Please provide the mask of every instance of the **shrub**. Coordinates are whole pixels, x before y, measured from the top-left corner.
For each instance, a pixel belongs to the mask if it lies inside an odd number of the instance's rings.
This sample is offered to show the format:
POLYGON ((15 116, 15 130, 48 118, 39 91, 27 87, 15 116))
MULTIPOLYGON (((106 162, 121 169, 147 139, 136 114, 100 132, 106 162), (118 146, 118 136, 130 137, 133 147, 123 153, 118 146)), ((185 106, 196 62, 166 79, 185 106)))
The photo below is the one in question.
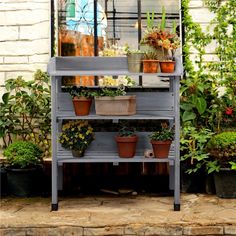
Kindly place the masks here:
POLYGON ((30 142, 24 141, 16 141, 8 146, 4 151, 3 155, 6 157, 7 165, 14 168, 21 168, 21 169, 34 167, 41 164, 42 162, 42 150, 36 145, 30 142))

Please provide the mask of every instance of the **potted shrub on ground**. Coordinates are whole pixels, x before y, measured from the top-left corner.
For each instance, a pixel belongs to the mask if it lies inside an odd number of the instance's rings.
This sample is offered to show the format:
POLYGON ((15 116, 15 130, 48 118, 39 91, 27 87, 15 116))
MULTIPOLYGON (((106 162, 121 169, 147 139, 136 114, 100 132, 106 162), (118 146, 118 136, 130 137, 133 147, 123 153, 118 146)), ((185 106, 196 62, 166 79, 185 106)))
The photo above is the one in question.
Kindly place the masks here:
POLYGON ((208 144, 208 150, 210 154, 211 160, 207 164, 208 173, 214 172, 214 176, 216 191, 216 196, 224 198, 236 198, 236 132, 222 132, 212 137, 208 144))
POLYGON ((3 154, 6 158, 6 167, 8 183, 8 190, 9 194, 14 194, 12 195, 23 197, 27 197, 32 195, 40 191, 39 186, 40 186, 40 182, 42 175, 42 156, 43 152, 38 146, 30 142, 26 141, 16 141, 8 146, 4 151, 3 154))
POLYGON ((143 72, 146 73, 157 73, 158 69, 158 56, 155 52, 151 51, 147 51, 149 52, 145 52, 143 60, 143 72))
POLYGON ((121 127, 118 134, 115 138, 117 144, 119 156, 122 158, 131 158, 135 155, 136 149, 136 145, 138 138, 136 134, 135 135, 135 130, 133 127, 129 127, 125 125, 122 127, 121 127))
POLYGON ((153 149, 154 153, 154 156, 158 158, 168 158, 170 148, 172 141, 174 138, 174 131, 170 128, 168 126, 165 122, 163 125, 162 123, 162 127, 160 131, 153 132, 153 133, 149 135, 153 149))
POLYGON ((95 106, 96 114, 99 115, 132 115, 136 114, 136 96, 134 95, 126 95, 125 88, 124 86, 119 86, 115 88, 105 87, 100 89, 95 92, 95 106))
POLYGON ((89 114, 90 109, 92 101, 92 94, 87 87, 79 87, 73 86, 69 91, 72 98, 75 114, 78 116, 84 116, 89 114))
POLYGON ((59 136, 59 143, 60 141, 62 147, 66 149, 72 150, 72 155, 75 157, 83 157, 86 149, 94 139, 94 137, 93 128, 89 125, 88 121, 77 120, 75 121, 70 121, 62 126, 62 131, 59 136))

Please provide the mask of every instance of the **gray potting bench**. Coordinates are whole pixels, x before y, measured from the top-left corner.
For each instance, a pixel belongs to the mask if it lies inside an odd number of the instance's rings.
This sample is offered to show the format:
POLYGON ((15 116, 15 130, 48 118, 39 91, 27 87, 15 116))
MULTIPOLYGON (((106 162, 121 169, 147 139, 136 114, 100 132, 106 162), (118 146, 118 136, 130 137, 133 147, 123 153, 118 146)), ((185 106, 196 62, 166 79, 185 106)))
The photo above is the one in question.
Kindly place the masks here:
POLYGON ((51 78, 52 122, 52 211, 58 210, 58 189, 62 189, 62 183, 63 173, 62 169, 63 163, 119 163, 123 162, 132 163, 151 163, 164 162, 169 163, 169 188, 174 191, 174 211, 180 210, 180 164, 179 155, 180 129, 179 106, 179 84, 182 73, 182 65, 180 59, 176 57, 176 68, 174 73, 170 74, 157 73, 157 76, 170 77, 170 87, 168 91, 150 92, 141 91, 135 92, 130 92, 130 94, 136 94, 137 100, 137 114, 130 116, 99 116, 95 114, 93 103, 89 116, 75 116, 72 103, 72 99, 68 93, 62 91, 62 76, 99 76, 110 75, 114 76, 119 75, 145 75, 142 73, 138 74, 128 73, 127 57, 53 57, 48 64, 48 72, 51 78), (115 132, 100 132, 96 133, 95 139, 86 151, 84 158, 74 158, 70 151, 63 149, 58 142, 58 132, 60 132, 62 121, 71 119, 94 120, 111 120, 116 123, 119 120, 168 120, 175 126, 175 138, 168 158, 164 159, 152 158, 144 158, 144 151, 151 148, 147 132, 138 132, 139 140, 137 146, 135 158, 119 158, 117 153, 116 144, 114 140, 115 132))

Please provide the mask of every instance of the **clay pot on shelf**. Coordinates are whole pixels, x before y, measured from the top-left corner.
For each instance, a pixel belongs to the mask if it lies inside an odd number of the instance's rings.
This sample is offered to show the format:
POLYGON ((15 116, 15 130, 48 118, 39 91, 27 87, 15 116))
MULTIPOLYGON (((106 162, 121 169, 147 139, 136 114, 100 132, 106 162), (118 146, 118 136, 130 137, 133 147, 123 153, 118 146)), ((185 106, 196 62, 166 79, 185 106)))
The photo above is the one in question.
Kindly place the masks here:
POLYGON ((92 98, 80 97, 74 97, 72 101, 73 101, 74 109, 76 115, 79 116, 84 116, 89 115, 91 105, 92 101, 92 98))
POLYGON ((157 73, 158 69, 158 62, 160 61, 156 60, 143 60, 143 72, 146 73, 157 73))
POLYGON ((157 158, 168 158, 170 148, 172 141, 170 140, 166 140, 168 141, 151 141, 152 147, 153 147, 154 155, 157 158))
POLYGON ((137 135, 133 135, 135 136, 127 136, 123 137, 119 136, 116 136, 115 139, 117 143, 118 151, 120 157, 123 158, 130 158, 134 157, 134 156, 136 152, 136 144, 138 139, 137 135))
POLYGON ((173 61, 160 61, 160 66, 162 74, 163 73, 173 73, 175 69, 175 63, 177 62, 173 61))

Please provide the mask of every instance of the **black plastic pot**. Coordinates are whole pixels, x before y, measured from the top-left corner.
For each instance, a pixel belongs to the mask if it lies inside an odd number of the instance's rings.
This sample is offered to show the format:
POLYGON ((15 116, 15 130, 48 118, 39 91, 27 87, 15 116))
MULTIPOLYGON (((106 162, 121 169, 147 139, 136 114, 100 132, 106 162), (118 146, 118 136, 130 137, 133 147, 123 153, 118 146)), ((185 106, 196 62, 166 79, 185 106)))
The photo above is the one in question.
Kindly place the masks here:
POLYGON ((0 182, 1 180, 0 189, 0 197, 8 195, 7 194, 7 174, 5 168, 0 166, 0 182))
POLYGON ((214 174, 214 178, 216 190, 216 195, 221 198, 236 198, 236 171, 228 169, 229 168, 222 168, 219 172, 217 172, 214 174))
POLYGON ((42 167, 40 166, 35 168, 29 169, 20 169, 6 168, 7 173, 8 187, 8 194, 20 197, 29 197, 34 195, 40 192, 41 190, 41 184, 43 176, 42 167))

